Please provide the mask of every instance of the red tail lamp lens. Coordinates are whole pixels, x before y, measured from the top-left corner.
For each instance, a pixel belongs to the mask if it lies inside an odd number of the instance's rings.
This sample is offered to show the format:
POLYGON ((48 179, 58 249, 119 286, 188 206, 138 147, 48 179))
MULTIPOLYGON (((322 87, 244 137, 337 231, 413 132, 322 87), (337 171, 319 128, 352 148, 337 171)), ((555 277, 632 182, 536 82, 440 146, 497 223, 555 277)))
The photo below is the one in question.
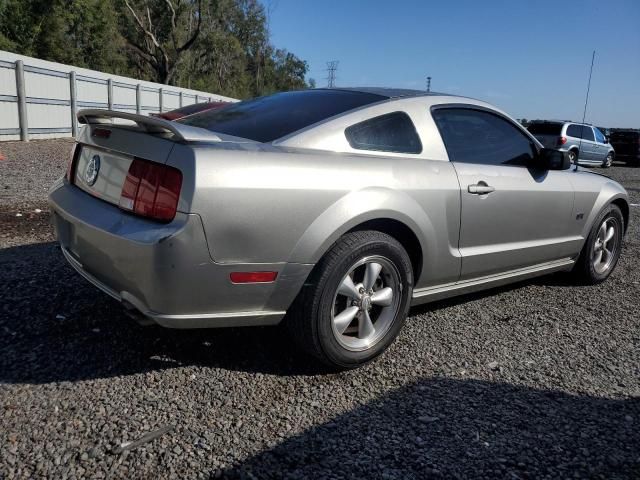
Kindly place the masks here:
POLYGON ((263 271, 259 272, 231 272, 230 277, 231 282, 235 284, 256 283, 266 283, 275 281, 277 276, 277 272, 269 271, 263 271))
POLYGON ((75 174, 75 165, 77 157, 77 153, 79 152, 78 144, 74 143, 71 149, 70 156, 66 171, 65 178, 71 183, 73 183, 73 178, 75 174))
POLYGON ((142 216, 165 222, 171 221, 175 217, 182 184, 182 175, 180 171, 172 167, 135 158, 130 165, 127 176, 123 185, 119 206, 124 209, 142 216))
POLYGON ((558 139, 558 145, 563 145, 567 142, 567 138, 563 136, 558 139))

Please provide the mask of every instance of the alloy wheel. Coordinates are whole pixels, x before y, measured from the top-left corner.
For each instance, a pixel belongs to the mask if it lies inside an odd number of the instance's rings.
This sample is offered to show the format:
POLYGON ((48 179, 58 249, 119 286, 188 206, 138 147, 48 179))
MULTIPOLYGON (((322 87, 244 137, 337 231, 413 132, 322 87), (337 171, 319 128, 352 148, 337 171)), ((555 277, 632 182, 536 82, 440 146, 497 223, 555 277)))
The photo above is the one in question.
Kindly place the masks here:
POLYGON ((591 257, 593 267, 596 273, 602 274, 608 271, 614 262, 619 246, 619 242, 618 229, 620 228, 617 220, 613 217, 609 217, 604 220, 599 229, 595 239, 591 257))
POLYGON ((604 166, 607 167, 607 168, 612 166, 613 160, 613 156, 610 154, 608 154, 606 158, 604 166))
POLYGON ((360 260, 350 267, 347 274, 342 279, 335 292, 331 317, 332 330, 338 343, 347 350, 360 351, 370 348, 383 338, 393 323, 397 315, 402 297, 402 284, 398 270, 390 260, 381 256, 370 256, 360 260))

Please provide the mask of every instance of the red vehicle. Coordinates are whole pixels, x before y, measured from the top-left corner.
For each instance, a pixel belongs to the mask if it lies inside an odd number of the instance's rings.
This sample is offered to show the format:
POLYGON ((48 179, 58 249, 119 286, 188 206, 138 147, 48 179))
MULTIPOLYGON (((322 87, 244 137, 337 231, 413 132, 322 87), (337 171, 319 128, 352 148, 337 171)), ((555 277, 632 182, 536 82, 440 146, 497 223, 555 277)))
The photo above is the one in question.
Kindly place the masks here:
POLYGON ((229 102, 204 102, 202 103, 196 103, 166 112, 150 114, 153 116, 169 120, 176 120, 197 113, 221 108, 229 104, 229 102))

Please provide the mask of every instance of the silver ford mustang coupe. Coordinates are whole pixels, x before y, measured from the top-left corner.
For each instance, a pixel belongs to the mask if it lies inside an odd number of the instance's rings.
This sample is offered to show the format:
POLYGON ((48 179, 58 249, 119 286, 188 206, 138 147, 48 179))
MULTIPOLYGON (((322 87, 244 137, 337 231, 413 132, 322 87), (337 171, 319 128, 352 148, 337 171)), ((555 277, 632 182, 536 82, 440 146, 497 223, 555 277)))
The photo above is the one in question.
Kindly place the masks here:
POLYGON ((462 97, 403 90, 362 88, 358 89, 318 89, 274 94, 194 115, 177 122, 115 111, 85 110, 77 114, 82 126, 66 176, 51 187, 49 198, 55 227, 64 257, 80 274, 140 318, 172 329, 284 324, 302 349, 335 368, 352 368, 383 353, 397 335, 411 306, 558 271, 571 271, 581 283, 603 282, 616 266, 629 216, 628 194, 617 182, 579 167, 571 167, 565 152, 545 148, 509 116, 485 102, 462 97))

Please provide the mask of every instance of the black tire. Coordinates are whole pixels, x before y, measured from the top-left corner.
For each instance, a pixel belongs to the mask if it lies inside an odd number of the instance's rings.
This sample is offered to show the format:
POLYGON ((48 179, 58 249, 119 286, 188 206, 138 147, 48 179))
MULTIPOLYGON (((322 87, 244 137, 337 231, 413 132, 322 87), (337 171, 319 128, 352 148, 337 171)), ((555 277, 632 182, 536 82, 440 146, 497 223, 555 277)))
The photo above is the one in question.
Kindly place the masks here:
POLYGON ((578 158, 578 151, 576 150, 569 150, 568 154, 569 158, 571 164, 575 164, 578 158))
POLYGON ((288 313, 285 324, 298 347, 327 365, 335 369, 348 369, 357 367, 371 361, 389 347, 399 333, 408 313, 413 287, 413 273, 411 263, 407 253, 400 243, 389 235, 376 231, 357 231, 346 234, 335 243, 316 266, 288 313), (342 345, 338 339, 341 335, 334 333, 333 315, 336 311, 337 290, 353 266, 364 259, 379 257, 385 259, 395 271, 400 282, 399 297, 394 302, 394 309, 387 317, 385 330, 380 329, 380 338, 371 346, 359 351, 352 351, 342 345))
POLYGON ((609 168, 611 167, 613 163, 614 157, 613 153, 609 152, 605 160, 602 165, 602 168, 609 168))
POLYGON ((595 284, 600 283, 607 279, 616 267, 621 251, 624 228, 624 219, 620 208, 614 204, 610 204, 599 214, 594 223, 580 255, 573 270, 575 276, 579 283, 584 284, 595 284), (597 256, 597 244, 601 227, 605 222, 609 225, 615 226, 614 237, 614 244, 611 248, 612 252, 611 262, 609 263, 604 271, 598 271, 594 263, 594 255, 597 256))

